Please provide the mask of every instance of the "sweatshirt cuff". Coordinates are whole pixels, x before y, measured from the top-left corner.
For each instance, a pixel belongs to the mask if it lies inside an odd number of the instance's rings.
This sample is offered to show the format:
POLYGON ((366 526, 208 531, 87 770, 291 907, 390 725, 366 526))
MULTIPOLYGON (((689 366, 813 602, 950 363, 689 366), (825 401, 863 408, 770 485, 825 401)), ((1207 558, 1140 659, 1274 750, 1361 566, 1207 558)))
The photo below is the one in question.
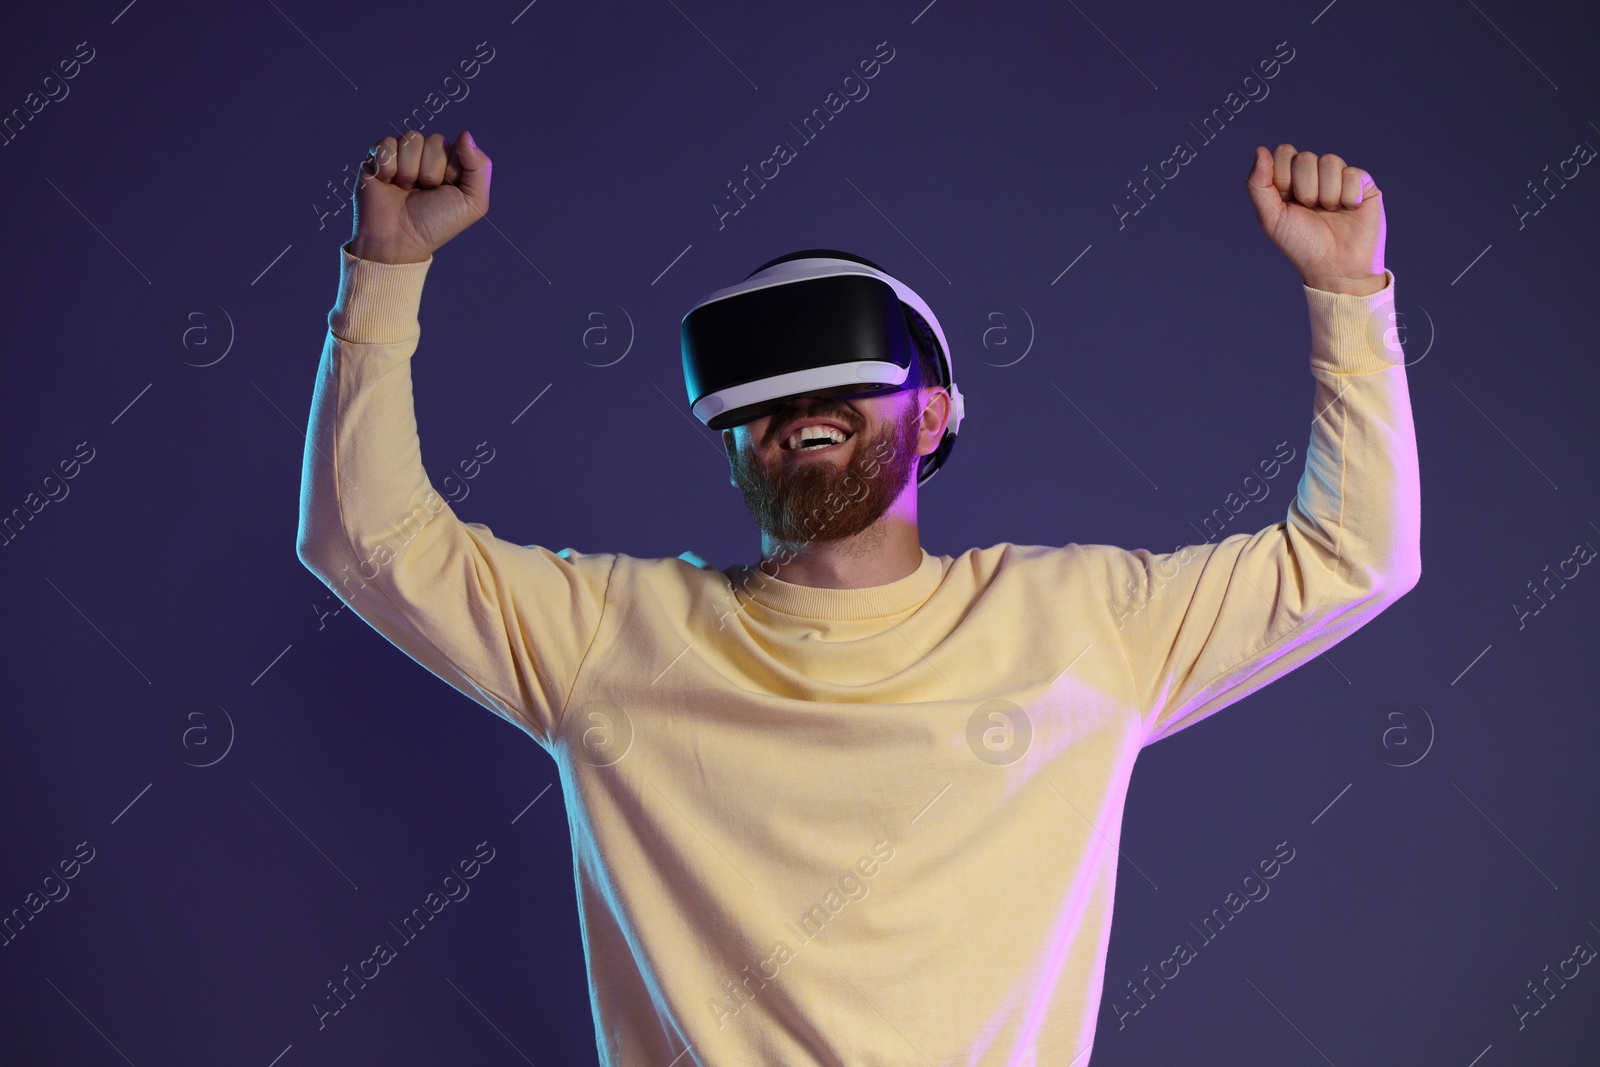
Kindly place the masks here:
POLYGON ((1403 364, 1404 354, 1400 345, 1394 306, 1395 275, 1386 269, 1386 288, 1370 295, 1341 294, 1304 286, 1310 317, 1312 346, 1311 363, 1313 368, 1341 374, 1368 374, 1403 364))
POLYGON ((339 249, 341 264, 337 298, 328 318, 329 329, 337 338, 354 343, 386 344, 420 337, 419 313, 421 294, 425 277, 434 257, 418 263, 390 264, 361 259, 350 254, 344 244, 339 249))

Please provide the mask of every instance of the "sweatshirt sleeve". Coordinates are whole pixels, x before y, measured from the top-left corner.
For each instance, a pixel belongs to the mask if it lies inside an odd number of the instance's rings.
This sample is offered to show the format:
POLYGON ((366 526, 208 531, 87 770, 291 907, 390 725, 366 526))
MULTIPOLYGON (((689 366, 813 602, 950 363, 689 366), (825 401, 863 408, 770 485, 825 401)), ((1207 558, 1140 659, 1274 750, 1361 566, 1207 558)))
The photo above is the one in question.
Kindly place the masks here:
POLYGON ((1403 355, 1393 328, 1394 274, 1386 271, 1386 287, 1369 297, 1304 288, 1310 315, 1314 388, 1306 464, 1285 519, 1263 529, 1163 554, 1118 549, 1112 559, 1115 615, 1145 728, 1145 745, 1160 740, 1232 704, 1338 643, 1415 586, 1420 576, 1420 507, 1418 461, 1403 355))
POLYGON ((386 264, 359 259, 342 247, 339 287, 318 369, 303 461, 297 551, 300 560, 375 630, 449 685, 522 729, 548 750, 590 644, 597 633, 616 556, 518 545, 496 538, 485 525, 462 522, 433 487, 423 467, 414 410, 410 364, 421 334, 418 316, 424 278, 433 259, 414 264, 386 264))

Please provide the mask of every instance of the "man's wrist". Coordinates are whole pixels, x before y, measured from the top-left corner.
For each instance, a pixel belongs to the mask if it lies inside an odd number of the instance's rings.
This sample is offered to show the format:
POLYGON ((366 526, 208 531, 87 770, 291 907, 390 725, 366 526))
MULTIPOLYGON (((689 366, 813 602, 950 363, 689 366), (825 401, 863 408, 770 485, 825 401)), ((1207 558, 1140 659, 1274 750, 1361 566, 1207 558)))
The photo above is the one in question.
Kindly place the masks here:
POLYGON ((357 237, 348 241, 344 247, 347 253, 356 258, 386 264, 405 264, 425 262, 432 257, 425 255, 419 257, 417 249, 405 249, 384 247, 357 237))
POLYGON ((1369 296, 1384 290, 1388 284, 1386 271, 1375 274, 1356 276, 1339 276, 1331 278, 1316 277, 1304 279, 1304 284, 1311 288, 1338 294, 1364 296, 1369 296))

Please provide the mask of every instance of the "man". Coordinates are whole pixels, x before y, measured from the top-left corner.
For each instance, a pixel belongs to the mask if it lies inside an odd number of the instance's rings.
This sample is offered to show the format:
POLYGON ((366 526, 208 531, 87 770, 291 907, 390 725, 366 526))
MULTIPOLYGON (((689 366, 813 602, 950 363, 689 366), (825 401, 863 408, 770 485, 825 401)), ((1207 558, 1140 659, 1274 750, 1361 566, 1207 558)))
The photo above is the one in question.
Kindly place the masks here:
POLYGON ((568 809, 596 1038, 604 1064, 1087 1064, 1103 985, 1123 799, 1139 749, 1217 712, 1339 642, 1412 588, 1420 577, 1418 466, 1401 350, 1387 329, 1395 278, 1382 265, 1385 218, 1372 178, 1333 155, 1258 147, 1247 187, 1263 228, 1301 274, 1310 314, 1314 391, 1305 471, 1283 522, 1165 555, 1104 545, 996 546, 938 558, 921 549, 916 528, 916 462, 938 447, 951 414, 949 390, 933 384, 869 399, 803 397, 725 434, 731 473, 762 527, 762 564, 719 571, 686 561, 522 547, 460 520, 432 488, 421 463, 408 364, 418 344, 420 290, 434 251, 488 211, 491 162, 465 131, 453 145, 412 133, 373 145, 319 370, 303 470, 299 558, 384 636, 457 690, 521 728, 557 760, 568 809), (850 438, 814 453, 793 451, 792 427, 833 419, 850 438), (823 499, 832 501, 819 528, 800 525, 823 499), (864 479, 869 491, 837 496, 847 477, 864 479))

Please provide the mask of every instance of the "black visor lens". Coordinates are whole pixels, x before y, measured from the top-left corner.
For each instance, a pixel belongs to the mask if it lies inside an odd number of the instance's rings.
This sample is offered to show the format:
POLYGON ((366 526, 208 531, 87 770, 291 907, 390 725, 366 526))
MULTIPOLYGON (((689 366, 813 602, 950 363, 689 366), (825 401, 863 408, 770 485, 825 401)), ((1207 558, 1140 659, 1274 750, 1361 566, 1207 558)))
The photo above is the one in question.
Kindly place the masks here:
MULTIPOLYGON (((881 280, 862 275, 838 275, 770 286, 696 308, 684 317, 681 330, 682 354, 686 384, 693 401, 722 390, 779 375, 868 361, 890 363, 911 372, 915 351, 896 292, 881 280)), ((890 391, 896 388, 847 379, 835 387, 807 390, 804 395, 858 396, 890 391)), ((747 414, 752 405, 720 413, 709 425, 719 429, 768 413, 747 414)), ((766 410, 773 410, 788 398, 776 398, 766 410)))

